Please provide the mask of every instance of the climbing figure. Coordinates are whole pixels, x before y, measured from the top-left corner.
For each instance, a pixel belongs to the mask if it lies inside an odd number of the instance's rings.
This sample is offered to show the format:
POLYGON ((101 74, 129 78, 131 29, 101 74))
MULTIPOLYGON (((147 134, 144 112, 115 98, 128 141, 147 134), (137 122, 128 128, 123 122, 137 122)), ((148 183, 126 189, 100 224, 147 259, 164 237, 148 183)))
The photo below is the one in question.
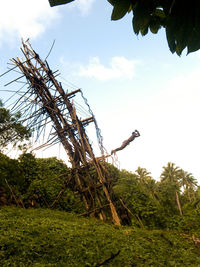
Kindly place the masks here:
POLYGON ((111 156, 113 153, 117 153, 116 152, 121 150, 125 148, 126 146, 130 144, 130 142, 132 142, 135 138, 140 136, 140 134, 136 129, 133 133, 132 131, 132 135, 126 140, 122 143, 122 145, 114 150, 111 151, 111 156))

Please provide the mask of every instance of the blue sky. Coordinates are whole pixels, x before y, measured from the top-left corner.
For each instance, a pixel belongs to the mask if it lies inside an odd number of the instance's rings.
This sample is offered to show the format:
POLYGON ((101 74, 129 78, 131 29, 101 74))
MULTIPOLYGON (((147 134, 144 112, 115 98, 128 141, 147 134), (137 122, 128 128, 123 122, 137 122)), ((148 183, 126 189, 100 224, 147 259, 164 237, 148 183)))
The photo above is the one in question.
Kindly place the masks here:
MULTIPOLYGON (((162 169, 169 161, 189 172, 193 173, 196 178, 200 179, 200 167, 199 160, 200 144, 199 140, 200 132, 199 120, 200 108, 199 102, 200 96, 200 53, 196 52, 188 55, 184 52, 182 56, 172 55, 169 50, 163 29, 157 35, 149 34, 144 37, 134 35, 131 24, 132 14, 128 15, 121 20, 114 22, 110 20, 112 7, 107 1, 87 0, 77 0, 71 4, 58 7, 50 8, 47 0, 29 0, 27 5, 27 0, 7 0, 2 4, 0 12, 0 50, 1 56, 0 73, 4 72, 7 68, 7 63, 11 57, 22 56, 19 49, 21 37, 29 38, 34 49, 44 58, 47 54, 54 40, 55 44, 48 61, 52 69, 59 69, 62 77, 81 88, 88 99, 96 117, 104 138, 104 144, 108 151, 117 147, 136 129, 140 131, 141 137, 137 139, 125 149, 117 154, 121 167, 134 172, 138 166, 146 168, 151 172, 154 178, 158 178, 162 169)), ((0 80, 1 99, 5 100, 8 96, 4 91, 4 84, 12 79, 10 74, 0 80)), ((47 154, 54 155, 55 149, 47 154)), ((61 158, 63 152, 59 152, 61 158)))

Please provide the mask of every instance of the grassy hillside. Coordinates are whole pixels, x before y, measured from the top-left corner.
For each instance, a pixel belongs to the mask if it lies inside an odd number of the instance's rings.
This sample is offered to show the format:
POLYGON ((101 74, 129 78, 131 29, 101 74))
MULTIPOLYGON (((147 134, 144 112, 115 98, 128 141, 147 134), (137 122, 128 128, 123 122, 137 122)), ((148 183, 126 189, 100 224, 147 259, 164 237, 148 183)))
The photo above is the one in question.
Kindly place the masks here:
POLYGON ((136 229, 131 227, 118 227, 103 223, 100 220, 80 218, 75 215, 64 212, 48 210, 49 209, 31 209, 27 210, 11 207, 1 207, 0 212, 0 266, 94 266, 102 266, 100 263, 104 261, 120 250, 119 254, 103 266, 195 266, 200 266, 200 247, 192 239, 191 234, 172 231, 136 229))

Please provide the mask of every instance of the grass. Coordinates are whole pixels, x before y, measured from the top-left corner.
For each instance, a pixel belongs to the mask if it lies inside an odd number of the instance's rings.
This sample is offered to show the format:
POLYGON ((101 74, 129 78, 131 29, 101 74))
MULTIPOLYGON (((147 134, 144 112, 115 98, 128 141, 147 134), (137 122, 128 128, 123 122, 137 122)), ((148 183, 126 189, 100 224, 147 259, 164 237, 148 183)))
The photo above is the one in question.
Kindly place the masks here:
POLYGON ((186 234, 176 231, 152 230, 140 229, 129 227, 117 227, 94 219, 80 218, 73 214, 45 209, 30 209, 26 210, 13 207, 1 207, 0 212, 0 266, 71 266, 75 266, 80 267, 85 266, 99 266, 98 263, 102 262, 120 250, 119 255, 105 265, 108 266, 173 266, 200 266, 200 247, 196 246, 188 233, 186 234))

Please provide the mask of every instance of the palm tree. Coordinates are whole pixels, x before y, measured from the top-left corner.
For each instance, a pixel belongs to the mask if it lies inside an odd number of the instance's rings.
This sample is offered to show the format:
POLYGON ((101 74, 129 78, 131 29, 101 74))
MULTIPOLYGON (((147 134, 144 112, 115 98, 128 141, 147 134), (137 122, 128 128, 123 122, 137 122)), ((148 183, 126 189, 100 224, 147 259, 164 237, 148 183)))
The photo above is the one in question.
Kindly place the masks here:
POLYGON ((174 163, 168 162, 167 166, 162 168, 164 169, 163 172, 161 174, 161 182, 165 182, 174 183, 176 185, 177 189, 175 192, 176 196, 176 200, 179 211, 181 216, 182 216, 182 210, 179 197, 180 186, 179 182, 181 173, 181 169, 178 167, 176 167, 174 163))
POLYGON ((175 166, 175 164, 174 163, 168 162, 167 166, 162 168, 164 169, 163 172, 161 174, 161 181, 165 181, 169 182, 178 183, 180 172, 180 168, 175 166))
POLYGON ((144 168, 138 167, 136 171, 135 171, 137 176, 139 180, 140 181, 145 184, 147 183, 147 181, 152 179, 150 171, 149 173, 146 168, 144 168))
POLYGON ((195 189, 197 186, 197 181, 192 174, 187 172, 183 170, 180 170, 180 181, 179 179, 180 184, 182 187, 190 202, 192 202, 192 200, 195 200, 195 189))
POLYGON ((139 181, 146 189, 150 194, 155 201, 156 201, 156 203, 160 205, 157 194, 157 186, 156 182, 152 177, 150 172, 148 172, 146 168, 144 168, 138 167, 136 171, 136 175, 139 181))

